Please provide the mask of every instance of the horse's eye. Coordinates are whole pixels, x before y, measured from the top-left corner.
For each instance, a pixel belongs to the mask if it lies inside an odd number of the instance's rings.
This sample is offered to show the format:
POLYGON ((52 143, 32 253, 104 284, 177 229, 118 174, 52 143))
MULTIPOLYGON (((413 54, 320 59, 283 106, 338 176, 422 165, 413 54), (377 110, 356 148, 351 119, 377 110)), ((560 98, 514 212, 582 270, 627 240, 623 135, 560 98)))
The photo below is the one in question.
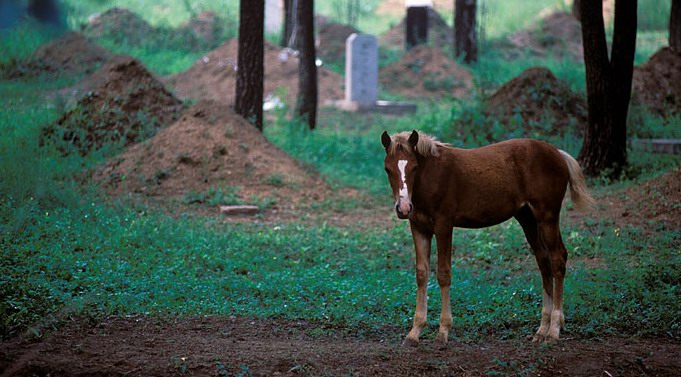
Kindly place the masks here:
POLYGON ((389 170, 387 167, 385 168, 384 169, 387 174, 389 174, 389 170))

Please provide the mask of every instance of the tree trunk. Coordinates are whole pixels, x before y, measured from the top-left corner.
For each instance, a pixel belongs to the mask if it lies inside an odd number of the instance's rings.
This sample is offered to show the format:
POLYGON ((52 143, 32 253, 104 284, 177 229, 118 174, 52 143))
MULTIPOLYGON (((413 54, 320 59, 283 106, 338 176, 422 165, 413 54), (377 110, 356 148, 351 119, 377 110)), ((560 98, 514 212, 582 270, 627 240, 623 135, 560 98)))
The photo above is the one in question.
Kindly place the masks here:
POLYGON ((236 91, 234 110, 262 131, 263 127, 263 95, 264 65, 263 61, 264 51, 264 0, 241 0, 240 5, 238 53, 236 91))
POLYGON ((298 45, 300 53, 299 72, 299 91, 296 109, 297 115, 304 119, 307 123, 310 129, 314 129, 316 124, 318 93, 317 79, 316 52, 314 42, 314 7, 313 0, 297 0, 298 4, 297 14, 298 26, 298 45))
POLYGON ((294 28, 294 19, 295 9, 293 9, 294 0, 283 0, 284 8, 284 16, 283 29, 281 37, 280 46, 283 47, 288 47, 295 48, 293 41, 291 38, 294 28))
POLYGON ((572 13, 573 17, 579 21, 581 21, 581 0, 573 0, 572 13))
POLYGON ((609 61, 608 55, 601 1, 588 1, 581 4, 581 26, 583 38, 584 56, 586 75, 588 110, 588 122, 583 145, 578 158, 586 174, 592 176, 600 174, 603 170, 610 170, 610 175, 614 177, 619 176, 623 167, 626 163, 626 122, 631 92, 637 21, 637 1, 633 0, 617 1, 615 8, 615 19, 611 57, 609 61))
POLYGON ((670 16, 669 25, 669 45, 672 50, 678 53, 681 53, 681 0, 672 0, 670 16))
POLYGON ((455 31, 455 53, 457 57, 463 56, 463 61, 470 64, 477 61, 477 42, 476 19, 476 0, 456 0, 455 3, 454 27, 455 31))

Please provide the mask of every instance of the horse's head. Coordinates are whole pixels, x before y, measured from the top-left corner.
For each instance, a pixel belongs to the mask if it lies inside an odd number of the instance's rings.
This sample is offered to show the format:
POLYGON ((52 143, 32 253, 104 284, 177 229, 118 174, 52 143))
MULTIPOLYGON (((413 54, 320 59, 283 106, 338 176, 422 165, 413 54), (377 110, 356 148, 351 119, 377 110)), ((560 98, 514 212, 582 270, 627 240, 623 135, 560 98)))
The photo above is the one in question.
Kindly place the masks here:
POLYGON ((408 219, 414 209, 411 200, 412 190, 414 186, 415 176, 418 166, 416 155, 416 148, 419 138, 418 132, 414 130, 407 138, 404 134, 397 135, 398 137, 391 137, 386 131, 382 135, 381 140, 386 152, 386 156, 384 162, 385 169, 395 200, 395 208, 397 215, 400 219, 408 219))

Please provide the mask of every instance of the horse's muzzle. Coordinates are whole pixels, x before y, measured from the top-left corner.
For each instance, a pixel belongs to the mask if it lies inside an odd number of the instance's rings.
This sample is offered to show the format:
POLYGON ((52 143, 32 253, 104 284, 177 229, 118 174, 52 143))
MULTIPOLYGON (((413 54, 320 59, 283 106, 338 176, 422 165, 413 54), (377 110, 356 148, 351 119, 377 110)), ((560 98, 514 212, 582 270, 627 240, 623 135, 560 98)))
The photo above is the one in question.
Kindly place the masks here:
POLYGON ((406 203, 400 200, 395 206, 396 213, 398 218, 403 219, 408 219, 410 216, 413 210, 413 206, 410 202, 406 202, 406 203))

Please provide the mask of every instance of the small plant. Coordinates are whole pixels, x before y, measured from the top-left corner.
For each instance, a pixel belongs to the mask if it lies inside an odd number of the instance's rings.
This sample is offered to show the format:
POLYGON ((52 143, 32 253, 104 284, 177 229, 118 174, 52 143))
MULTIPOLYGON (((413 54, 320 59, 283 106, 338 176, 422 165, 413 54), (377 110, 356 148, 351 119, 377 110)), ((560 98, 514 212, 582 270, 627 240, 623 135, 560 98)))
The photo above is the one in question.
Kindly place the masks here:
POLYGON ((205 204, 210 206, 221 205, 232 205, 243 204, 243 202, 238 195, 238 188, 233 186, 226 186, 223 188, 216 188, 212 187, 204 192, 191 192, 185 195, 184 200, 185 204, 205 204))
POLYGON ((268 176, 266 179, 267 184, 276 187, 283 187, 286 183, 283 175, 275 173, 268 176))

